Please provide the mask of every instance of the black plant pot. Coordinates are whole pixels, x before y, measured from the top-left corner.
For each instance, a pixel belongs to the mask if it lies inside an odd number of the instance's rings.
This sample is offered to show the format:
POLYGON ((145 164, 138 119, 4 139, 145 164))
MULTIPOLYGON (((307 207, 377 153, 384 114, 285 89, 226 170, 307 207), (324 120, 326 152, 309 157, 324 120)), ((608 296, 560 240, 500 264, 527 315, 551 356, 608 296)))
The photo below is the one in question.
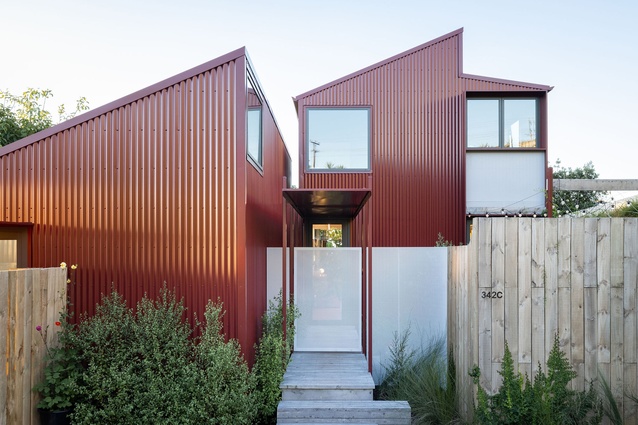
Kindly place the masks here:
POLYGON ((60 410, 52 411, 39 408, 40 420, 41 425, 70 425, 70 421, 69 414, 71 413, 71 409, 60 410))

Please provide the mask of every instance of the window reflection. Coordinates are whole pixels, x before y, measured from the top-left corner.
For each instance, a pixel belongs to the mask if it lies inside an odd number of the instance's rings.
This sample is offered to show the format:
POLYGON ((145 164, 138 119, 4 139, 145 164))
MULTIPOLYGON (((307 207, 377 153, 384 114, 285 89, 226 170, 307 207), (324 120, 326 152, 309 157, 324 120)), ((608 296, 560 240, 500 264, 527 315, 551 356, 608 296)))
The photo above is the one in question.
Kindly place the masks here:
POLYGON ((325 108, 310 108, 307 112, 306 128, 307 132, 306 147, 306 164, 308 169, 339 170, 366 170, 370 168, 370 162, 369 149, 370 145, 369 126, 369 118, 370 110, 366 108, 341 108, 337 109, 325 108))
POLYGON ((537 110, 537 98, 491 98, 487 99, 467 99, 467 147, 472 148, 538 148, 537 134, 538 130, 537 110))
POLYGON ((534 99, 504 99, 504 147, 516 147, 533 148, 537 146, 536 139, 536 103, 534 99))
POLYGON ((343 229, 341 224, 313 224, 312 229, 313 247, 331 247, 335 248, 343 246, 343 229))
POLYGON ((467 101, 467 147, 499 147, 499 99, 471 99, 467 101))
POLYGON ((262 165, 262 103, 258 94, 255 89, 250 77, 247 77, 247 154, 254 163, 261 167, 262 165))

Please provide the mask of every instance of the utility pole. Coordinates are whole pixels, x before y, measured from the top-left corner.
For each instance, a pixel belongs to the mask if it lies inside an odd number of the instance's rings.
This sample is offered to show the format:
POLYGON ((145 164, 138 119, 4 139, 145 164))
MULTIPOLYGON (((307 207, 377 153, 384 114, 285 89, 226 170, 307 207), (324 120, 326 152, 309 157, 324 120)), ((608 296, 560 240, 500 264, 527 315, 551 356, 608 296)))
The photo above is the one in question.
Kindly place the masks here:
POLYGON ((316 153, 319 152, 316 147, 320 145, 320 143, 316 141, 310 140, 310 142, 313 146, 312 147, 313 160, 312 161, 312 168, 316 168, 316 153))

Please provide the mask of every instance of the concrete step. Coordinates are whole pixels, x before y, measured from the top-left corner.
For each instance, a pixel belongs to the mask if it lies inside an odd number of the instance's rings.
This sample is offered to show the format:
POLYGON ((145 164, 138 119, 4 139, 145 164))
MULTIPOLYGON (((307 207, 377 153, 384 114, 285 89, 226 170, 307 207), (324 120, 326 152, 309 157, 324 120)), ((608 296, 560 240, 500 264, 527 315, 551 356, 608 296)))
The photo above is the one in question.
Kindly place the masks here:
POLYGON ((367 363, 362 353, 326 353, 294 352, 280 386, 282 393, 282 400, 288 401, 295 400, 373 400, 374 381, 367 370, 367 363))
POLYGON ((357 424, 398 425, 410 425, 411 418, 409 404, 404 401, 380 401, 335 400, 331 401, 283 401, 279 404, 277 416, 277 424, 342 424, 346 423, 357 424))

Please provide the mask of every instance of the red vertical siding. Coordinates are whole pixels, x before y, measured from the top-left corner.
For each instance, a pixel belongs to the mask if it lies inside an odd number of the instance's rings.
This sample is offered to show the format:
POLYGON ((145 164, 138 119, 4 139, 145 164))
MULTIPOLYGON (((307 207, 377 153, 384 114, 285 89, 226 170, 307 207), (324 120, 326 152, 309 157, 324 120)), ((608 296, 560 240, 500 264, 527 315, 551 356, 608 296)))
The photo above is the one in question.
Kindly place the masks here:
MULTIPOLYGON (((309 106, 346 105, 371 106, 373 195, 370 201, 374 219, 372 232, 373 246, 425 246, 434 244, 439 231, 451 240, 462 241, 464 233, 464 177, 462 173, 464 162, 464 139, 460 133, 461 115, 457 113, 463 106, 460 86, 457 79, 459 47, 456 37, 451 37, 382 64, 299 100, 300 111, 309 106)), ((366 187, 367 175, 304 173, 301 180, 303 187, 366 187)), ((303 113, 300 120, 303 126, 303 113)))
POLYGON ((371 107, 372 167, 372 242, 373 246, 430 246, 436 243, 438 232, 452 242, 463 242, 465 237, 465 95, 468 90, 506 90, 513 91, 530 90, 530 86, 523 83, 519 85, 462 74, 462 32, 459 30, 300 96, 296 98, 299 112, 300 132, 300 187, 305 188, 362 188, 367 186, 367 174, 305 172, 305 108, 317 106, 360 106, 371 107))
MULTIPOLYGON (((114 286, 132 305, 145 294, 155 297, 164 283, 184 299, 191 321, 195 313, 201 319, 208 299, 222 299, 225 307, 224 327, 229 337, 239 337, 245 349, 251 350, 257 333, 257 321, 246 323, 247 293, 252 293, 252 286, 265 285, 265 266, 246 280, 246 239, 251 242, 250 257, 262 248, 264 258, 266 243, 275 246, 281 242, 281 177, 288 169, 286 148, 268 110, 265 168, 269 180, 266 185, 254 183, 252 174, 246 174, 245 143, 245 56, 241 49, 231 58, 201 69, 185 77, 181 74, 161 87, 153 87, 98 110, 87 118, 73 121, 68 128, 53 129, 40 140, 36 139, 7 152, 0 150, 0 221, 34 223, 32 265, 36 267, 55 266, 62 261, 79 265, 76 284, 69 292, 76 311, 93 313, 96 302, 114 286), (246 218, 246 184, 268 193, 269 199, 253 199, 250 206, 258 209, 265 201, 267 214, 259 224, 279 237, 245 238, 245 221, 254 221, 253 216, 246 218), (278 212, 271 211, 278 202, 278 212)), ((249 318, 261 316, 265 296, 261 311, 251 312, 249 318)), ((265 232, 251 224, 256 235, 265 232)))
MULTIPOLYGON (((272 116, 266 112, 263 116, 263 139, 264 145, 263 156, 264 169, 261 173, 246 160, 246 217, 245 221, 246 241, 245 245, 246 253, 246 282, 250 290, 247 294, 247 323, 260 323, 261 317, 266 308, 267 292, 266 280, 267 270, 266 247, 282 247, 282 211, 283 206, 282 187, 282 172, 274 173, 273 170, 284 170, 290 182, 289 167, 290 160, 283 141, 272 116)), ((252 341, 251 346, 258 341, 258 331, 260 327, 249 330, 248 339, 252 341)))

